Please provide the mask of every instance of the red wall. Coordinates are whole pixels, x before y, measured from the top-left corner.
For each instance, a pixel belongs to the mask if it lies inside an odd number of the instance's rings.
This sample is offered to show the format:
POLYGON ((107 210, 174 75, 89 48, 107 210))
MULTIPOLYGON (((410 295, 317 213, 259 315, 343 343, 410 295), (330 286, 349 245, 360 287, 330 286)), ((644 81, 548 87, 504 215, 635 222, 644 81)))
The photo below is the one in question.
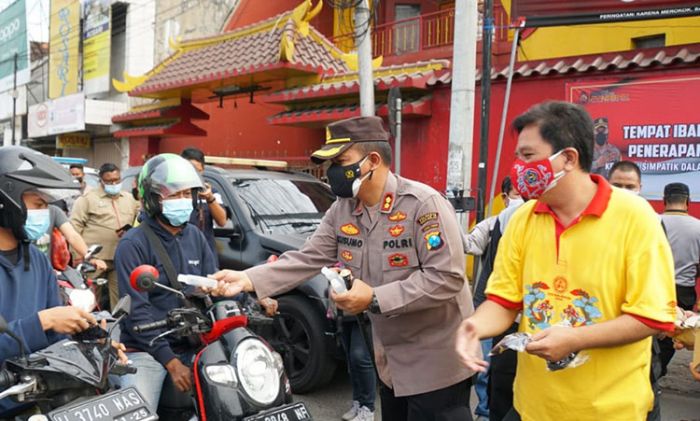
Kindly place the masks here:
POLYGON ((160 144, 160 151, 178 153, 185 147, 192 146, 200 148, 208 155, 268 158, 285 157, 306 157, 326 140, 321 129, 313 129, 271 126, 267 121, 267 117, 283 110, 283 107, 262 103, 249 104, 249 97, 225 100, 222 108, 218 108, 218 103, 194 104, 210 115, 210 120, 194 120, 193 123, 207 131, 207 137, 180 137, 163 139, 160 144))

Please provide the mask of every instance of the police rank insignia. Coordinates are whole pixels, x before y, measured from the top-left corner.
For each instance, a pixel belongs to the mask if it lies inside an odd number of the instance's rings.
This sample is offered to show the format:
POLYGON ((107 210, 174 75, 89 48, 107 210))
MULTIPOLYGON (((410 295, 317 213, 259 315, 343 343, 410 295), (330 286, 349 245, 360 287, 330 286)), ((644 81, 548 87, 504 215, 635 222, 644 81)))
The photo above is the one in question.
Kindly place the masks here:
POLYGON ((389 228, 389 232, 392 237, 397 237, 401 235, 404 231, 405 229, 403 225, 398 224, 389 228))
POLYGON ((398 253, 397 253, 390 255, 388 258, 389 265, 392 267, 404 267, 408 265, 409 264, 408 257, 404 254, 398 253))
POLYGON ((351 223, 347 223, 347 224, 341 226, 340 228, 341 232, 347 235, 354 236, 359 234, 359 228, 355 225, 351 223))
POLYGON ((387 193, 384 197, 381 208, 382 211, 388 211, 392 208, 393 202, 393 194, 391 193, 387 193))
POLYGON ((341 254, 341 258, 346 261, 349 262, 353 260, 353 256, 351 252, 347 250, 344 250, 341 254))
POLYGON ((438 213, 436 212, 430 212, 420 216, 417 220, 418 224, 421 225, 421 226, 430 221, 439 219, 438 218, 438 213))
POLYGON ((426 242, 426 246, 429 251, 439 250, 443 245, 445 243, 441 237, 441 231, 432 231, 428 233, 424 236, 426 242))
POLYGON ((396 212, 389 216, 388 217, 389 221, 395 222, 399 222, 405 220, 407 216, 405 213, 400 211, 396 211, 396 212))

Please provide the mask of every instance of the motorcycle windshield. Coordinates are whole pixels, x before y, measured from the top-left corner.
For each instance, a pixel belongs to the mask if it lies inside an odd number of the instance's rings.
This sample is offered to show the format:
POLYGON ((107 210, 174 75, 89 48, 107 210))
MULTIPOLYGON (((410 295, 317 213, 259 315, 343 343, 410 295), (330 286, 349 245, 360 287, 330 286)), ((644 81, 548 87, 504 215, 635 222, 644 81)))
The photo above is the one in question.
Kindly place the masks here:
POLYGON ((34 354, 44 357, 49 364, 39 369, 41 371, 50 371, 58 373, 63 373, 75 377, 83 382, 97 386, 101 384, 103 378, 106 378, 107 364, 99 349, 103 345, 93 342, 79 342, 69 339, 65 339, 54 344, 34 354))

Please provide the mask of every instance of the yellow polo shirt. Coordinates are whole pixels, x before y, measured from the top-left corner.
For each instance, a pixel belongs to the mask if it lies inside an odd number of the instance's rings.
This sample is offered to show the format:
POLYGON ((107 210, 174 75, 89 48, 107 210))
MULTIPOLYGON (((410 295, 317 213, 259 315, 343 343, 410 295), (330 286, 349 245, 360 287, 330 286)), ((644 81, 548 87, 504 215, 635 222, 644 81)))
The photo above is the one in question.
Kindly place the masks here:
MULTIPOLYGON (((535 333, 566 320, 575 327, 603 322, 628 314, 657 329, 672 330, 675 313, 674 267, 670 248, 656 214, 644 199, 610 186, 601 176, 591 175, 598 186, 595 197, 578 219, 568 227, 563 226, 546 204, 532 200, 521 207, 511 219, 501 240, 493 271, 486 292, 490 299, 506 307, 522 309, 521 332, 535 333)), ((581 366, 553 372, 547 371, 545 359, 526 353, 518 353, 518 364, 514 388, 514 404, 524 421, 591 420, 621 421, 644 420, 654 401, 650 383, 651 337, 618 347, 584 350, 591 358, 581 366)))

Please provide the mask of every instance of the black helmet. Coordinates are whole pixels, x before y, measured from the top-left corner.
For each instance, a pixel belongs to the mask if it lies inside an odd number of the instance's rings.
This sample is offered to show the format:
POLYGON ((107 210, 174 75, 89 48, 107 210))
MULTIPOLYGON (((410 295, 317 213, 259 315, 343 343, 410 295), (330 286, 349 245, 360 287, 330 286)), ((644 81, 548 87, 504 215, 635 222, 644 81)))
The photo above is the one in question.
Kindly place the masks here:
POLYGON ((43 195, 48 202, 64 199, 71 196, 79 194, 80 185, 70 174, 66 169, 49 157, 29 148, 17 146, 0 147, 0 226, 11 229, 18 240, 27 239, 23 228, 26 221, 27 212, 22 197, 23 193, 29 190, 35 191, 43 195))
POLYGON ((160 200, 170 195, 183 190, 189 189, 193 190, 193 206, 195 206, 197 198, 196 191, 205 187, 201 178, 190 162, 178 155, 168 153, 164 153, 149 159, 144 165, 138 177, 138 190, 143 202, 144 209, 149 216, 153 217, 161 215, 162 211, 160 200))

